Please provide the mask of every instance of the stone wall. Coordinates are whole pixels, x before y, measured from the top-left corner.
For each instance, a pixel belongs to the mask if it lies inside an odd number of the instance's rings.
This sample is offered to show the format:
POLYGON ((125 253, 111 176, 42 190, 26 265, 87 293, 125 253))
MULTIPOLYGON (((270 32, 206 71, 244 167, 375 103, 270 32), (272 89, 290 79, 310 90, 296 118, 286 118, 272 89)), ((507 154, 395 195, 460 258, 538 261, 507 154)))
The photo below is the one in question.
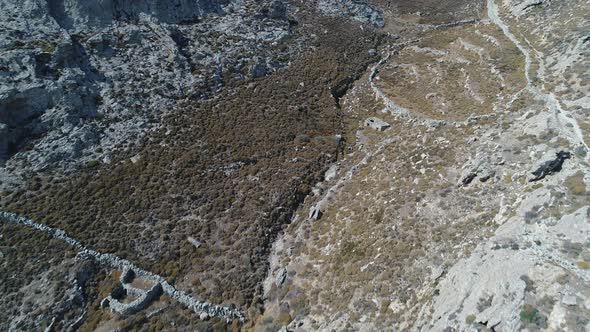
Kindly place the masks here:
MULTIPOLYGON (((30 227, 51 235, 66 242, 80 251, 76 257, 83 259, 92 259, 100 263, 122 271, 133 271, 136 275, 156 284, 149 292, 148 298, 141 300, 148 303, 155 299, 158 288, 172 298, 181 303, 197 314, 203 319, 210 317, 219 317, 227 321, 238 320, 243 321, 245 317, 241 311, 231 308, 197 300, 185 292, 177 289, 169 283, 161 276, 142 269, 132 263, 113 254, 105 254, 92 250, 86 248, 78 241, 68 236, 64 231, 43 225, 26 218, 10 212, 0 211, 0 221, 9 222, 30 227)), ((115 301, 109 301, 109 305, 113 302, 115 301)))
POLYGON ((140 290, 134 288, 134 290, 140 291, 142 292, 133 292, 136 294, 130 294, 128 290, 128 295, 140 295, 133 302, 129 303, 123 303, 111 295, 110 295, 101 302, 101 307, 109 307, 112 311, 124 316, 130 315, 138 312, 146 308, 155 300, 162 294, 162 287, 160 283, 156 283, 156 284, 146 291, 140 290))

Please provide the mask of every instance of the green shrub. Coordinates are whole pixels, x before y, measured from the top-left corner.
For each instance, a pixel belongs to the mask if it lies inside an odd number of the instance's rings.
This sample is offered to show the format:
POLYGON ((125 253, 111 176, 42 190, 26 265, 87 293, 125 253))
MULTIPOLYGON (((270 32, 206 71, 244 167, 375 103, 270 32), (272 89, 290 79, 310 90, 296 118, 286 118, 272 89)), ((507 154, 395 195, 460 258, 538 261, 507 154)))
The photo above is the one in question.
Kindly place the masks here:
POLYGON ((86 166, 89 168, 93 168, 99 165, 100 163, 100 161, 98 160, 91 160, 87 162, 86 166))
POLYGON ((539 311, 533 306, 529 304, 525 304, 522 308, 520 313, 520 317, 521 321, 528 323, 534 323, 537 319, 539 316, 539 311))

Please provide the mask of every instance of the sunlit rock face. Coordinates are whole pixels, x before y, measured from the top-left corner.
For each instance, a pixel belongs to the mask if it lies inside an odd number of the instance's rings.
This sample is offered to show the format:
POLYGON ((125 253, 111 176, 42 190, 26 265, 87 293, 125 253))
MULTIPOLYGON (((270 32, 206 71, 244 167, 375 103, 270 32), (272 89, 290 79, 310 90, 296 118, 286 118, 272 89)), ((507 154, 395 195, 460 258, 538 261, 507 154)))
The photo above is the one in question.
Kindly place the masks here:
POLYGON ((91 1, 69 0, 48 0, 47 4, 48 12, 57 22, 60 26, 66 29, 82 30, 88 27, 103 27, 119 20, 137 20, 141 14, 148 15, 153 17, 164 23, 174 24, 190 22, 211 13, 221 14, 223 12, 222 5, 227 5, 230 0, 199 0, 195 1, 183 0, 175 0, 171 1, 161 0, 130 1, 108 0, 91 1))
MULTIPOLYGON (((291 34, 286 5, 278 1, 257 2, 249 5, 242 1, 202 1, 3 1, 0 17, 1 34, 0 85, 0 135, 4 138, 0 144, 0 162, 21 171, 61 168, 73 170, 86 164, 111 160, 116 151, 132 149, 145 134, 155 129, 163 116, 173 110, 181 99, 203 100, 212 98, 228 84, 264 76, 286 65, 297 47, 266 51, 273 44, 285 39, 291 34)), ((2 187, 10 187, 24 175, 2 168, 0 174, 2 187)))

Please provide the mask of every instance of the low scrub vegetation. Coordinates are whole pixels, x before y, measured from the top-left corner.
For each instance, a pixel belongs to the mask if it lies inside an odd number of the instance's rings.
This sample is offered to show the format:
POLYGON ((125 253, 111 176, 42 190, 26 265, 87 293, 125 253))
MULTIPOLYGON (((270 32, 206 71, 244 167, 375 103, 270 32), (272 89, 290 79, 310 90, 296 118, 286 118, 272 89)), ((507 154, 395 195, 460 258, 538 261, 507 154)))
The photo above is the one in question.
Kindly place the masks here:
POLYGON ((10 194, 7 204, 8 208, 38 221, 64 230, 90 248, 119 255, 163 276, 207 301, 247 306, 260 289, 268 265, 266 257, 276 234, 288 223, 294 210, 321 177, 328 164, 337 158, 340 144, 335 135, 342 131, 342 116, 335 98, 377 58, 366 51, 379 43, 378 35, 337 20, 326 19, 312 28, 318 37, 314 50, 303 54, 289 66, 272 75, 225 90, 217 99, 205 102, 183 101, 164 123, 161 130, 146 138, 140 150, 115 156, 109 165, 92 160, 81 173, 62 181, 41 177, 32 180, 28 189, 10 194), (187 241, 189 235, 204 244, 199 249, 187 241))

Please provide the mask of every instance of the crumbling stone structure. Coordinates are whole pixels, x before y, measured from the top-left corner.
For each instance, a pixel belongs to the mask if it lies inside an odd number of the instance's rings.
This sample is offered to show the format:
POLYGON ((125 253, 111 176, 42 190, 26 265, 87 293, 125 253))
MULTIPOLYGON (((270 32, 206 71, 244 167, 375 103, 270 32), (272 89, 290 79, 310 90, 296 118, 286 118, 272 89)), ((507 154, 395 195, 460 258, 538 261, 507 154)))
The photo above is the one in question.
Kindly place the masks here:
MULTIPOLYGON (((228 321, 237 320, 242 321, 246 318, 243 313, 237 309, 208 303, 197 300, 185 292, 177 289, 169 283, 161 276, 142 269, 130 262, 112 254, 105 254, 92 250, 86 248, 78 241, 68 236, 64 231, 34 222, 34 221, 10 212, 0 211, 0 221, 9 222, 26 226, 42 231, 64 241, 79 250, 77 257, 81 259, 92 259, 101 264, 123 271, 122 278, 126 281, 128 280, 130 271, 146 280, 154 282, 155 286, 146 293, 146 297, 141 301, 147 303, 151 303, 158 295, 153 295, 158 293, 158 285, 159 283, 160 293, 165 293, 173 299, 181 303, 194 312, 202 319, 210 317, 218 317, 228 321)), ((112 301, 107 302, 111 308, 112 301)), ((136 291, 128 288, 131 293, 136 291)))
POLYGON ((130 268, 125 268, 120 278, 120 282, 110 295, 101 301, 101 307, 106 308, 110 308, 112 312, 125 316, 136 313, 146 308, 161 295, 163 291, 160 283, 158 282, 153 285, 148 291, 134 287, 131 284, 136 274, 130 268), (124 303, 120 301, 127 295, 136 299, 130 303, 124 303))

